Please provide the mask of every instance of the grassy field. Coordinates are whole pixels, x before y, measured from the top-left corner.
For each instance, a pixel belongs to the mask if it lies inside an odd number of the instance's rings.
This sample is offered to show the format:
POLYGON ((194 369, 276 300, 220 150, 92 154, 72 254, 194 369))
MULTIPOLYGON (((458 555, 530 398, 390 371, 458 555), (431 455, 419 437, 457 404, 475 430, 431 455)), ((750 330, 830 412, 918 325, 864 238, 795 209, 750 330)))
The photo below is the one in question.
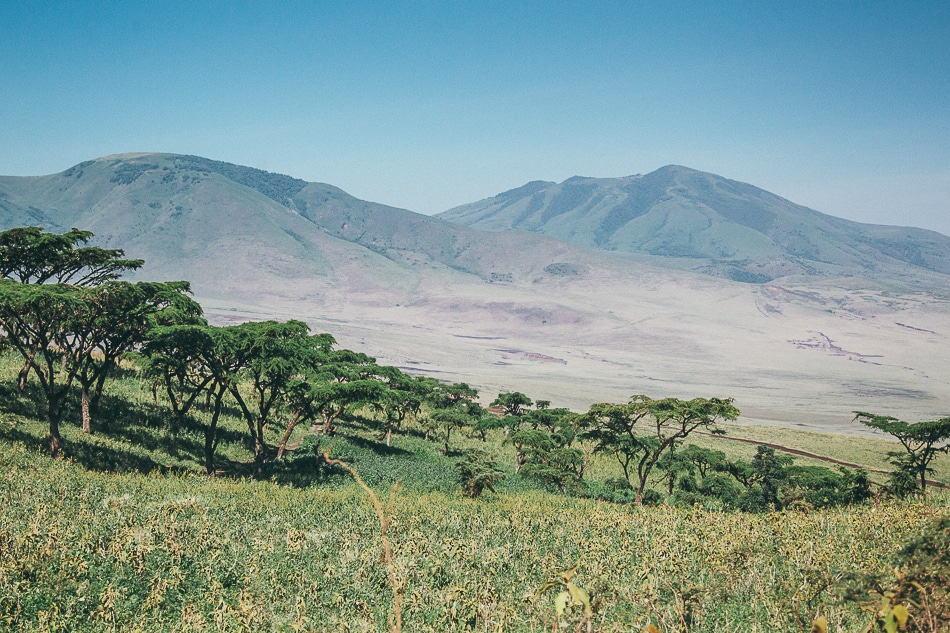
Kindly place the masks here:
MULTIPOLYGON (((0 622, 10 630, 37 631, 164 630, 328 630, 361 631, 387 630, 392 605, 378 538, 378 525, 366 496, 354 486, 298 489, 269 482, 204 477, 196 474, 151 475, 92 472, 67 461, 54 462, 17 443, 3 443, 0 489, 2 560, 0 564, 0 622)), ((472 501, 441 491, 406 490, 397 494, 391 534, 406 631, 540 631, 552 625, 551 596, 534 596, 548 576, 579 562, 579 581, 594 595, 596 631, 628 631, 652 622, 662 631, 752 631, 805 630, 812 617, 821 614, 845 631, 858 630, 865 618, 855 605, 842 604, 832 590, 843 572, 885 570, 895 548, 924 522, 946 511, 945 499, 810 513, 742 514, 667 507, 635 508, 535 492, 503 493, 472 501)))
MULTIPOLYGON (((7 362, 0 379, 0 631, 389 631, 394 604, 382 553, 378 521, 367 496, 346 473, 316 456, 328 444, 311 435, 298 436, 290 459, 269 463, 262 481, 251 477, 239 419, 225 419, 217 477, 203 476, 199 430, 167 431, 166 414, 141 383, 127 378, 114 383, 90 437, 79 432, 75 410, 64 428, 66 460, 45 457, 45 429, 29 396, 16 391, 9 378, 16 366, 7 362)), ((932 494, 927 501, 887 502, 831 510, 751 514, 669 506, 637 507, 553 494, 512 474, 512 451, 498 432, 486 444, 458 433, 452 448, 486 447, 510 475, 492 492, 474 500, 459 495, 454 453, 446 456, 411 427, 386 448, 374 430, 354 423, 332 442, 331 453, 349 462, 383 498, 399 479, 389 534, 405 631, 544 631, 557 626, 552 593, 537 594, 548 578, 577 564, 577 582, 592 593, 595 631, 641 631, 650 623, 660 631, 808 631, 814 616, 826 616, 831 631, 860 631, 869 617, 841 595, 848 572, 890 572, 893 554, 926 523, 949 512, 946 493, 932 494)), ((729 435, 756 439, 761 432, 774 442, 872 466, 882 466, 890 442, 802 433, 729 425, 729 435)), ((738 457, 751 458, 755 445, 701 437, 696 441, 738 457)), ((609 459, 599 459, 591 470, 591 478, 613 477, 617 469, 609 459)), ((560 619, 567 631, 582 623, 577 612, 560 619)), ((945 458, 936 476, 947 480, 945 458)))

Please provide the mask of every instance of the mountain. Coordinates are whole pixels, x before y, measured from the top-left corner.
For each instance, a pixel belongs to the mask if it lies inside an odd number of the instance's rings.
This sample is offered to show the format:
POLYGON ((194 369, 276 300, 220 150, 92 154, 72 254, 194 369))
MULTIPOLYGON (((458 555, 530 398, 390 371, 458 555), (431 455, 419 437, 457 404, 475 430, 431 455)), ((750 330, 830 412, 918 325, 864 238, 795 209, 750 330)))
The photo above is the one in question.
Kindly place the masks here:
POLYGON ((679 166, 667 166, 649 174, 607 179, 576 177, 557 183, 537 181, 481 201, 451 209, 437 216, 463 225, 491 231, 526 230, 587 248, 656 256, 671 265, 741 281, 760 283, 791 275, 839 276, 843 275, 912 276, 919 270, 950 274, 950 237, 927 230, 863 224, 832 217, 793 203, 754 186, 679 166))
POLYGON ((198 157, 167 154, 128 154, 87 161, 56 175, 0 178, 0 229, 36 224, 58 232, 74 227, 94 231, 97 245, 124 249, 129 257, 145 259, 137 278, 188 279, 211 320, 219 324, 266 318, 306 320, 315 331, 332 333, 341 344, 413 372, 478 386, 486 403, 502 390, 515 390, 581 411, 594 402, 622 402, 637 392, 658 397, 734 397, 746 420, 855 432, 851 411, 864 410, 914 420, 946 416, 950 408, 950 369, 941 352, 950 345, 950 277, 944 274, 946 238, 927 232, 856 225, 803 209, 759 190, 681 168, 669 168, 656 175, 609 181, 577 178, 562 184, 535 183, 492 200, 494 214, 476 223, 487 231, 355 198, 333 186, 198 157), (574 226, 559 238, 585 235, 587 249, 553 238, 557 223, 574 226), (739 283, 726 277, 767 276, 807 272, 761 284, 739 283), (692 251, 676 245, 676 228, 692 236, 692 251), (663 255, 622 252, 638 242, 663 255), (655 220, 654 238, 637 221, 655 220), (498 230, 510 225, 544 232, 498 230), (747 201, 729 207, 713 199, 747 201), (650 203, 653 189, 667 192, 650 203))
POLYGON ((277 290, 293 279, 312 286, 314 293, 356 288, 369 289, 409 288, 418 284, 427 268, 492 280, 534 274, 558 260, 558 254, 580 250, 538 235, 493 234, 465 228, 435 218, 356 199, 336 187, 199 157, 167 154, 126 154, 91 160, 54 175, 35 177, 0 177, 0 228, 36 224, 58 232, 75 226, 95 232, 98 244, 125 249, 128 255, 147 260, 144 274, 156 278, 185 273, 207 293, 223 296, 246 294, 249 287, 277 290))

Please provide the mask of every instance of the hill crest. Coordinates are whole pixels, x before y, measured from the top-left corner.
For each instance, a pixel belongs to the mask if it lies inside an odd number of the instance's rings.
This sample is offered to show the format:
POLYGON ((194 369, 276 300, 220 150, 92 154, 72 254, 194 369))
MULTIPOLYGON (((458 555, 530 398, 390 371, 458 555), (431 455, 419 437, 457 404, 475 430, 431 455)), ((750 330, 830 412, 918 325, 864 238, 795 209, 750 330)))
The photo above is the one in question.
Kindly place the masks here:
POLYGON ((846 276, 856 274, 894 274, 895 270, 914 268, 950 275, 950 237, 921 229, 862 224, 823 214, 748 184, 677 165, 668 165, 648 174, 613 178, 572 177, 560 183, 536 181, 490 198, 451 209, 436 216, 464 225, 491 231, 526 230, 587 248, 652 256, 656 264, 683 268, 740 281, 764 282, 787 275, 846 276))

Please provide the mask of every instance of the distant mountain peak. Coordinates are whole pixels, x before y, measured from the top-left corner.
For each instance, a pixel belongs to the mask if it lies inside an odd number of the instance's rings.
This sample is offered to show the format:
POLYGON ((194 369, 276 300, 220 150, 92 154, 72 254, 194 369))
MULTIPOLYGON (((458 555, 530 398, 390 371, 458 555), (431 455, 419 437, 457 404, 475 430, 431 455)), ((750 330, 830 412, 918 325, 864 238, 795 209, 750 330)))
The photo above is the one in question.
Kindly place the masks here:
POLYGON ((950 238, 928 231, 860 224, 829 216, 796 204, 754 186, 672 163, 644 175, 615 178, 572 177, 560 183, 535 182, 482 201, 445 211, 439 217, 476 228, 495 231, 518 229, 534 232, 588 248, 656 256, 672 265, 737 280, 760 282, 791 274, 878 274, 882 268, 910 266, 950 274, 950 238))

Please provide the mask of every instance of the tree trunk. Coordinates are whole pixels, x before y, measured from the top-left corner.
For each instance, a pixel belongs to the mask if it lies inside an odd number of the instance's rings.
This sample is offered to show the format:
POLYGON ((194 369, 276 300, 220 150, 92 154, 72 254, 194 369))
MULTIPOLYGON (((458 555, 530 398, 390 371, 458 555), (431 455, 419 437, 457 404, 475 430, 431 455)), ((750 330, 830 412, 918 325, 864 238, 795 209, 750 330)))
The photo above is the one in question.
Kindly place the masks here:
POLYGON ((257 422, 257 426, 254 449, 255 453, 254 464, 255 462, 255 475, 258 477, 262 476, 265 457, 266 446, 264 442, 264 425, 260 417, 257 422))
POLYGON ((262 443, 259 439, 255 438, 254 449, 254 469, 255 477, 260 478, 263 473, 263 467, 265 456, 264 447, 262 443))
POLYGON ((389 427, 388 429, 387 427, 386 438, 386 446, 389 447, 391 446, 392 428, 393 427, 389 427))
POLYGON ((83 434, 91 434, 91 416, 89 392, 87 385, 84 382, 81 387, 81 405, 82 427, 83 434))
POLYGON ((19 391, 23 391, 25 389, 27 380, 37 351, 35 349, 30 352, 27 360, 21 369, 18 376, 18 387, 19 391))
POLYGON ((51 456, 55 458, 59 458, 62 447, 62 439, 60 435, 58 413, 53 402, 50 402, 48 408, 50 450, 51 456))
POLYGON ((109 373, 116 366, 114 362, 106 360, 103 365, 100 372, 95 381, 95 386, 90 399, 90 404, 92 412, 98 412, 99 403, 104 392, 104 384, 109 373))
POLYGON ((173 411, 172 422, 172 432, 177 434, 180 429, 182 420, 182 413, 181 408, 182 400, 179 398, 180 390, 177 395, 172 388, 171 383, 166 381, 165 387, 173 411))
POLYGON ((286 446, 293 431, 300 420, 302 412, 299 411, 295 413, 294 417, 290 422, 286 431, 282 438, 278 448, 276 459, 280 460, 285 452, 286 446))
POLYGON ((346 410, 342 407, 338 410, 328 415, 324 413, 324 417, 323 434, 332 436, 335 432, 334 420, 338 417, 346 410))
POLYGON ((219 417, 221 410, 221 405, 223 397, 223 392, 216 395, 211 421, 208 427, 205 428, 205 459, 206 471, 208 475, 214 475, 214 456, 217 444, 216 435, 216 430, 219 417))

